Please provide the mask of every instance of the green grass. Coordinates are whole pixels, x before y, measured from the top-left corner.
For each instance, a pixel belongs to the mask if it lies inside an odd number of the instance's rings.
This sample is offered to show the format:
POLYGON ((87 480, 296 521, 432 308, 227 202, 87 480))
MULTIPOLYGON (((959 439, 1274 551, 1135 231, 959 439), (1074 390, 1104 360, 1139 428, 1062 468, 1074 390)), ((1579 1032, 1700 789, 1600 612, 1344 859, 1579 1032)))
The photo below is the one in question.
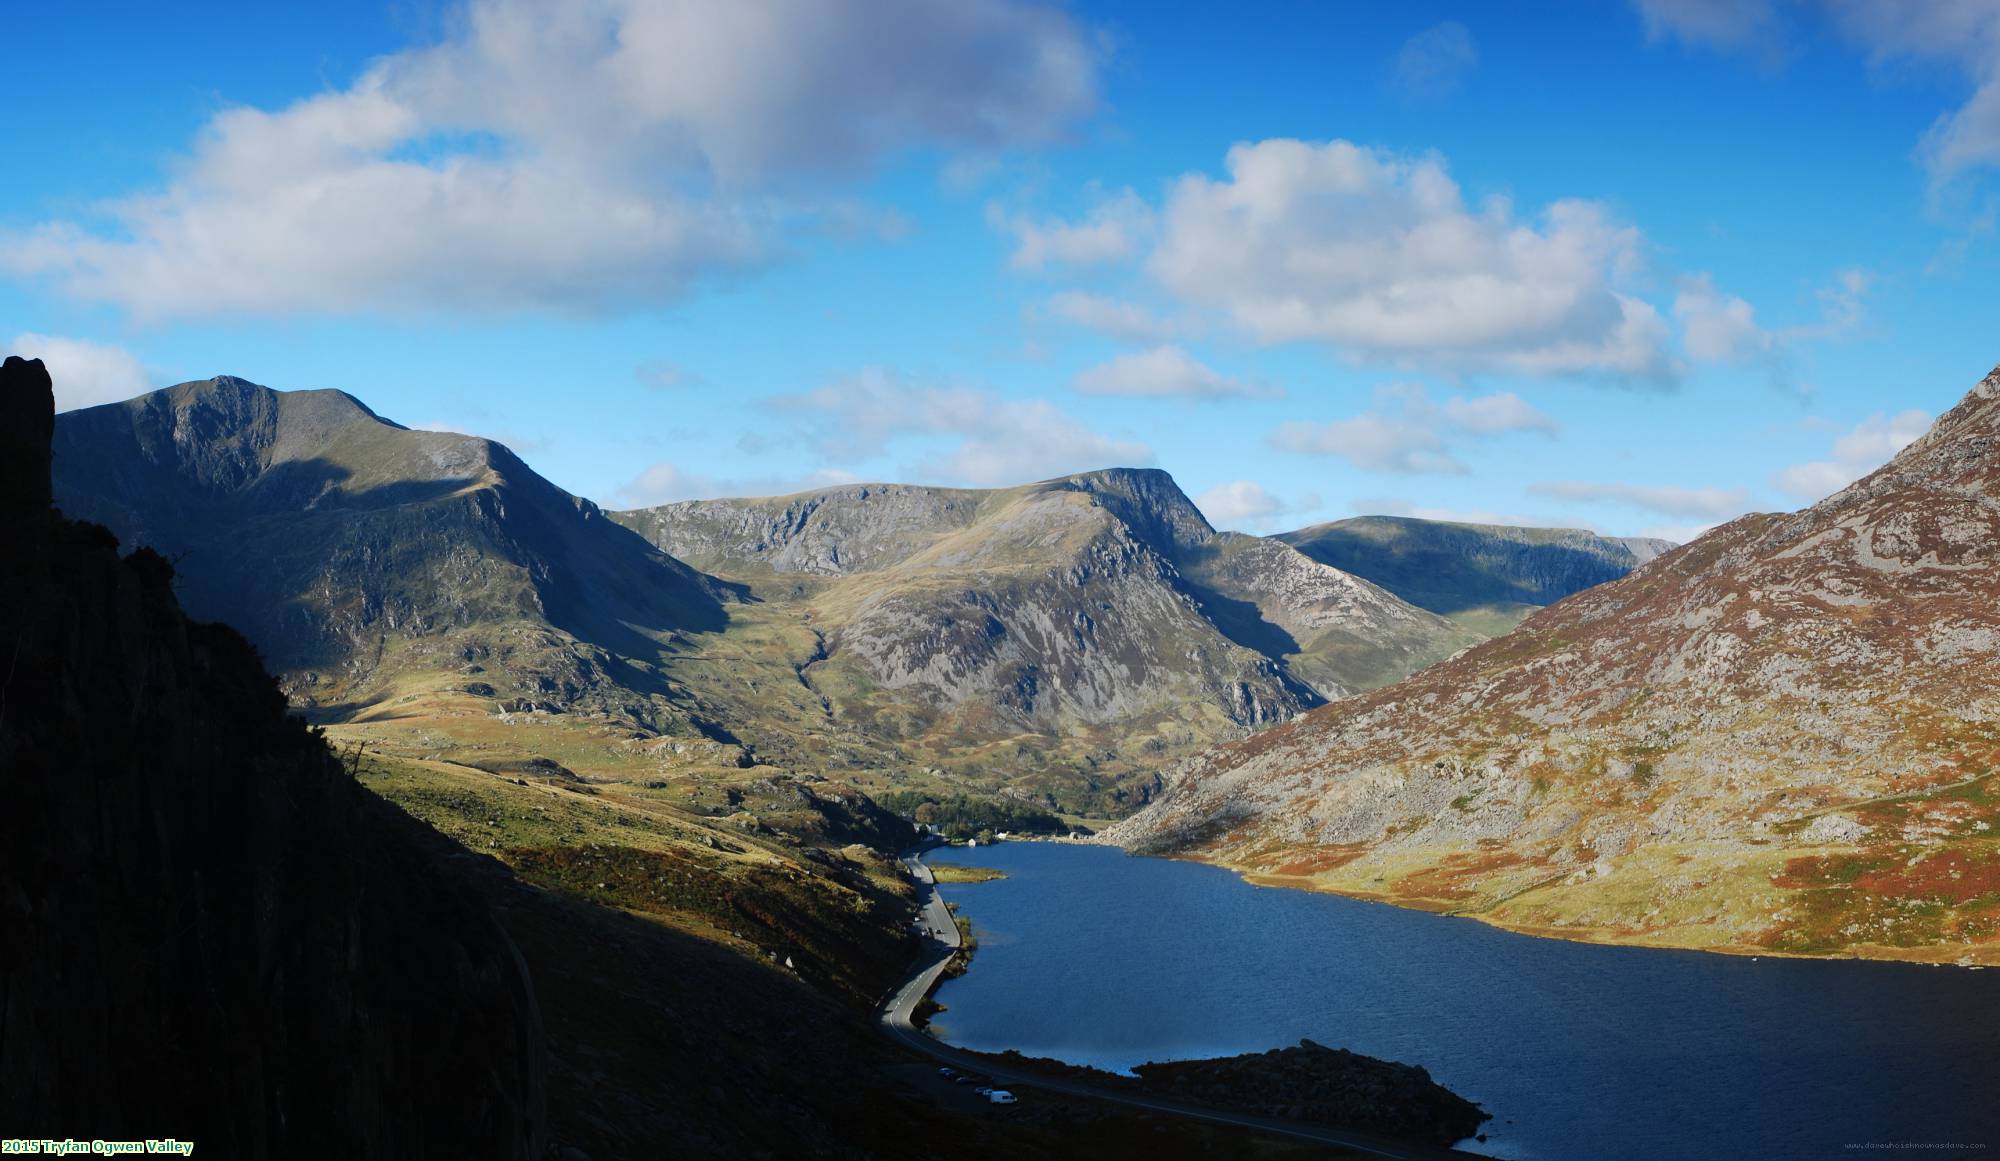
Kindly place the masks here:
POLYGON ((931 870, 938 883, 960 884, 983 883, 1007 878, 1005 872, 992 868, 951 864, 933 864, 931 870))

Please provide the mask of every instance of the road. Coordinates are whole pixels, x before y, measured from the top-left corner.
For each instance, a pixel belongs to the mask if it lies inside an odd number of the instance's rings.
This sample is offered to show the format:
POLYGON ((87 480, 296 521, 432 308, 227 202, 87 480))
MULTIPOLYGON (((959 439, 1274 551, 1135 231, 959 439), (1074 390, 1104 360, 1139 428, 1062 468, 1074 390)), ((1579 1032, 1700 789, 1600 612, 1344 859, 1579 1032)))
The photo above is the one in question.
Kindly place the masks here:
POLYGON ((931 992, 961 939, 955 920, 937 890, 931 870, 916 856, 905 856, 903 863, 927 891, 921 914, 931 945, 915 973, 885 1001, 880 1018, 885 1032, 900 1043, 956 1067, 1017 1086, 1103 1100, 1160 1113, 1240 1127, 1279 1136, 1342 1147, 1365 1155, 1414 1161, 1445 1159, 1488 1161, 1481 1155, 1387 1138, 1361 1132, 1332 1129, 1183 1105, 1142 1095, 1088 1085, 1031 1072, 996 1067, 990 1059, 953 1048, 914 1027, 914 1008, 931 992))

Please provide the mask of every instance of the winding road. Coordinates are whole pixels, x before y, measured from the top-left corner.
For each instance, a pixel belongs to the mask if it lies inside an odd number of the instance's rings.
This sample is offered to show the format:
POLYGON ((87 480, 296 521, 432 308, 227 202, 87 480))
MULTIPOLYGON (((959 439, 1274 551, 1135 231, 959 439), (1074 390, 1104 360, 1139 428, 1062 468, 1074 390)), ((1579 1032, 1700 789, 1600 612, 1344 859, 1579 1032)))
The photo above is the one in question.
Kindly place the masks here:
POLYGON ((884 1003, 879 1019, 886 1034, 910 1048, 956 1067, 1014 1085, 1121 1104, 1154 1112, 1244 1128, 1279 1136, 1335 1146, 1370 1156, 1418 1161, 1449 1159, 1489 1161, 1482 1155, 1393 1139, 1356 1131, 1340 1130, 1201 1108, 1029 1072, 997 1067, 990 1058, 956 1049, 914 1027, 914 1009, 932 991, 961 939, 954 917, 937 891, 934 875, 918 854, 905 856, 902 863, 925 889, 926 896, 920 914, 931 945, 915 972, 884 1003))

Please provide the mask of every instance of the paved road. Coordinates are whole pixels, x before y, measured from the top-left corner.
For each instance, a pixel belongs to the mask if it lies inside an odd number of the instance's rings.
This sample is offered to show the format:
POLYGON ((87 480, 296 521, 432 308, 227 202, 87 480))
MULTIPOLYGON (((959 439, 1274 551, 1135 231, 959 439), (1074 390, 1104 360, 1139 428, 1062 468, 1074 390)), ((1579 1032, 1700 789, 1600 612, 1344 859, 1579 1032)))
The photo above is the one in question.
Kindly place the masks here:
POLYGON ((996 1067, 991 1060, 953 1048, 915 1028, 912 1017, 917 1004, 930 993, 960 940, 958 927, 936 888, 933 873, 915 855, 902 860, 915 878, 927 888, 921 915, 932 944, 917 971, 885 1001, 880 1019, 886 1033, 903 1044, 938 1060, 1009 1084, 1118 1103, 1152 1111, 1245 1128, 1276 1135, 1340 1147, 1373 1156, 1414 1161, 1484 1159, 1480 1155, 1354 1132, 1215 1111, 1055 1078, 1036 1073, 996 1067))

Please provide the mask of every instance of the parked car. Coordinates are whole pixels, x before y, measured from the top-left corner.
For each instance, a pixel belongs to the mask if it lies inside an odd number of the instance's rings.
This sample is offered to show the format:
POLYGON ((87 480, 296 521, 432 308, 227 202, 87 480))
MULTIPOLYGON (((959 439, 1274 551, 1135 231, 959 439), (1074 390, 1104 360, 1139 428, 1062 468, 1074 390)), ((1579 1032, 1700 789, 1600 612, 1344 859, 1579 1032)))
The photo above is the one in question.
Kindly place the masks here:
POLYGON ((1002 1090, 992 1090, 987 1095, 988 1100, 997 1105, 1009 1105, 1017 1103, 1017 1098, 1010 1091, 1002 1090))
POLYGON ((972 1085, 976 1083, 979 1078, 965 1074, 960 1074, 953 1078, 954 1084, 965 1085, 972 1085))
POLYGON ((939 1067, 938 1074, 942 1077, 948 1079, 953 1079, 957 1077, 957 1071, 950 1067, 939 1067))
POLYGON ((983 1096, 990 1096, 995 1090, 989 1086, 982 1086, 974 1089, 976 1094, 983 1096))

